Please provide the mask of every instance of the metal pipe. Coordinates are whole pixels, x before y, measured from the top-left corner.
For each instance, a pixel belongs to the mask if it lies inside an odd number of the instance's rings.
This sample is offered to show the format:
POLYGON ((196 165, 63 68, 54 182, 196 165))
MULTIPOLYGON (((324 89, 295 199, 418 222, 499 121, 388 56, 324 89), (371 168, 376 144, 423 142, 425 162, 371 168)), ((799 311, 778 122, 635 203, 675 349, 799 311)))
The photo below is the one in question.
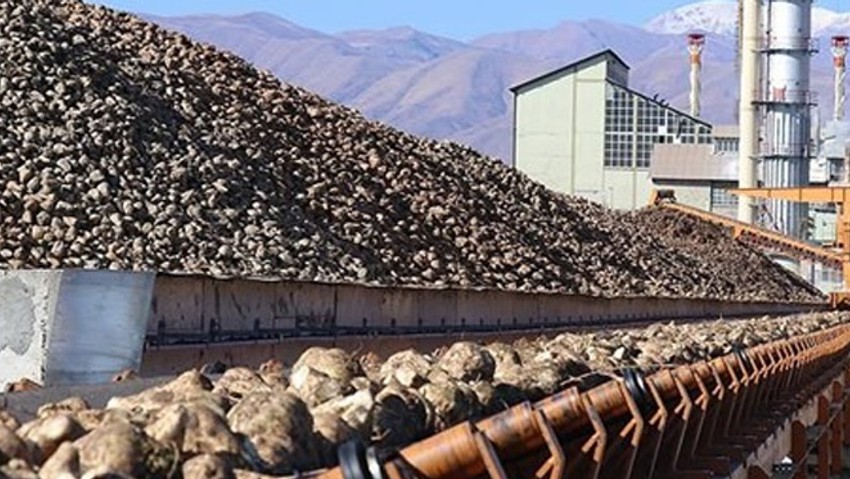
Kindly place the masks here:
POLYGON ((848 44, 850 44, 850 37, 844 36, 832 36, 832 47, 831 51, 833 55, 834 65, 834 113, 833 117, 835 121, 843 121, 845 114, 846 92, 845 81, 846 83, 846 60, 848 49, 848 44))
POLYGON ((688 35, 688 48, 690 55, 690 114, 694 117, 699 117, 701 113, 701 83, 702 55, 705 43, 705 35, 695 33, 688 35))
MULTIPOLYGON (((760 9, 759 0, 742 0, 741 11, 740 91, 739 110, 740 132, 739 163, 739 188, 753 188, 757 186, 757 158, 759 142, 758 135, 758 120, 756 103, 757 93, 759 89, 759 17, 760 9)), ((738 219, 743 222, 752 224, 754 219, 754 206, 751 197, 740 196, 738 207, 738 219)))

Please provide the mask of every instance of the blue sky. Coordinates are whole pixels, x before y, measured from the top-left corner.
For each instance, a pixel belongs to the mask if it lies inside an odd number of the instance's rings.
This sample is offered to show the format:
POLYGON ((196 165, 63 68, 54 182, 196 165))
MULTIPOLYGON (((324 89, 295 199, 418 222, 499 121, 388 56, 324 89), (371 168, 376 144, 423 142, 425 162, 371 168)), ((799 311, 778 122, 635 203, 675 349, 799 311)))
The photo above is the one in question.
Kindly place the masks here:
POLYGON ((492 0, 225 0, 98 0, 98 2, 121 10, 162 15, 178 15, 208 13, 230 14, 257 11, 271 12, 303 26, 330 33, 354 29, 373 29, 405 25, 432 33, 459 39, 469 39, 486 33, 510 30, 551 27, 563 20, 581 20, 591 18, 604 18, 615 21, 641 24, 663 11, 693 2, 692 0, 492 0))

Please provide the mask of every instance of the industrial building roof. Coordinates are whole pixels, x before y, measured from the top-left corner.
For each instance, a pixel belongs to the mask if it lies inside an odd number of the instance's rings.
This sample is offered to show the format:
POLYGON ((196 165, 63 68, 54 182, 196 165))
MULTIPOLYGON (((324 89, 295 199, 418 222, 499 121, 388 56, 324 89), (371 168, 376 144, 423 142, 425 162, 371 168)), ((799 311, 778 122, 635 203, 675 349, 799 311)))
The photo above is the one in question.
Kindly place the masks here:
POLYGON ((629 65, 618 55, 612 49, 607 49, 579 60, 557 69, 538 76, 510 88, 509 90, 514 93, 521 89, 539 82, 544 81, 572 70, 577 70, 582 68, 589 64, 594 63, 598 60, 606 56, 622 65, 626 70, 630 69, 629 65))
POLYGON ((652 179, 703 181, 736 181, 738 164, 737 159, 737 154, 715 153, 711 144, 656 144, 653 149, 650 170, 650 175, 652 179))
MULTIPOLYGON (((580 70, 597 62, 598 60, 603 59, 616 62, 627 70, 631 68, 615 51, 607 49, 592 55, 588 56, 562 67, 531 79, 510 88, 510 91, 516 94, 520 90, 528 87, 548 80, 573 70, 580 70)), ((687 117, 698 123, 708 126, 711 126, 708 122, 697 117, 694 117, 689 114, 670 105, 665 101, 647 95, 631 88, 627 85, 614 82, 612 83, 652 103, 673 111, 682 116, 687 117)))

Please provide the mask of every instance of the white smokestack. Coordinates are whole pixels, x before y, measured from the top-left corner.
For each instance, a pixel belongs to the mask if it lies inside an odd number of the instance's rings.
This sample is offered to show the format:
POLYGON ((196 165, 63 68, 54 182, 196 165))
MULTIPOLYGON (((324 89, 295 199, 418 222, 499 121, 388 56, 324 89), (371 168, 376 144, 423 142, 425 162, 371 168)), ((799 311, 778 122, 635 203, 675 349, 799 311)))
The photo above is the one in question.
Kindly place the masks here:
POLYGON ((834 96, 835 100, 834 105, 834 120, 839 121, 843 120, 845 115, 846 91, 845 85, 846 75, 846 59, 848 51, 848 44, 850 44, 850 37, 844 36, 834 36, 832 39, 832 51, 834 62, 834 96))
MULTIPOLYGON (((752 188, 757 186, 757 158, 759 142, 758 135, 758 120, 755 102, 757 92, 759 88, 759 44, 760 30, 759 26, 760 10, 760 0, 739 0, 742 2, 740 25, 741 49, 740 56, 741 66, 739 115, 740 127, 739 171, 739 188, 752 188)), ((753 223, 754 211, 751 197, 739 196, 738 219, 743 222, 753 223)))
MULTIPOLYGON (((764 147, 762 151, 762 180, 765 187, 798 187, 808 185, 811 153, 811 113, 814 102, 810 90, 810 62, 814 51, 811 36, 811 17, 813 0, 769 0, 769 33, 764 51, 767 63, 767 94, 764 104, 766 125, 764 147)), ((800 238, 805 237, 808 208, 806 204, 786 201, 771 200, 766 203, 767 209, 783 234, 800 238)))
POLYGON ((698 117, 701 113, 701 105, 700 101, 701 91, 701 81, 702 57, 705 41, 705 36, 701 34, 690 34, 688 37, 688 49, 690 53, 690 112, 691 116, 698 117))

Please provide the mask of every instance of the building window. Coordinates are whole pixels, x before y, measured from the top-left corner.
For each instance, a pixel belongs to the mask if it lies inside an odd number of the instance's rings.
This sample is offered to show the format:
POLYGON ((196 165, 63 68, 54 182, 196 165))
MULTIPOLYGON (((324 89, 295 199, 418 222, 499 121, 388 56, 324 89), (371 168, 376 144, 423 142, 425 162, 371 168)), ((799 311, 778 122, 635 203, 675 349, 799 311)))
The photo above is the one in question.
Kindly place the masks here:
POLYGON ((718 153, 731 153, 739 151, 739 142, 738 138, 714 138, 714 151, 718 153))
POLYGON ((609 84, 607 86, 606 105, 604 166, 609 167, 625 168, 632 166, 633 150, 634 110, 634 95, 622 88, 609 84))
POLYGON ((717 208, 728 208, 737 207, 738 203, 738 197, 730 193, 727 188, 713 185, 711 187, 711 209, 713 210, 717 208))
POLYGON ((631 167, 633 155, 633 144, 631 135, 606 135, 605 144, 605 166, 622 168, 631 167))
POLYGON ((650 165, 650 158, 654 143, 651 139, 651 136, 645 136, 639 140, 636 146, 637 150, 636 161, 636 166, 639 168, 648 168, 650 165))
POLYGON ((710 143, 711 139, 709 127, 655 101, 641 96, 624 88, 608 83, 606 87, 604 166, 618 168, 649 168, 652 150, 656 143, 710 143))
POLYGON ((839 283, 843 281, 842 272, 838 269, 823 267, 820 271, 820 281, 828 283, 839 283))

